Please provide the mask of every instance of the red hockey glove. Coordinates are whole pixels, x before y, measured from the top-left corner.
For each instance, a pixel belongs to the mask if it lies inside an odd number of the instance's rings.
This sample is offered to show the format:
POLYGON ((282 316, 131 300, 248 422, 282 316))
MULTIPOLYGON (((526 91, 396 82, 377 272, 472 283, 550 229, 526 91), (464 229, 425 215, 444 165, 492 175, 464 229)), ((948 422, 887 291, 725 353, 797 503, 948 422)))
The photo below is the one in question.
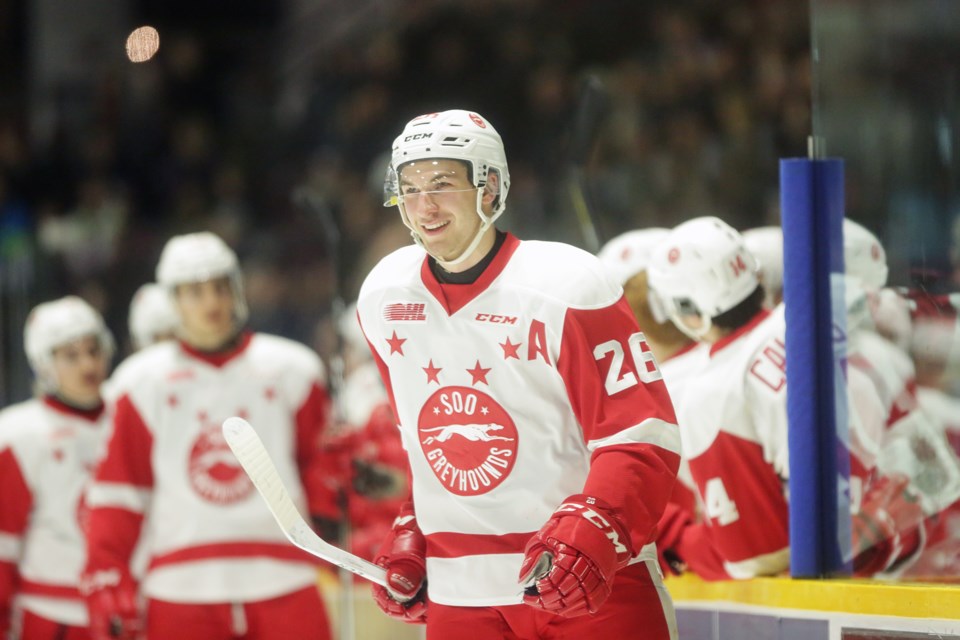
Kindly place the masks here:
POLYGON ((374 562, 386 569, 388 588, 377 585, 373 585, 373 596, 379 607, 389 616, 410 623, 425 623, 427 614, 425 553, 426 541, 417 524, 411 505, 407 504, 403 507, 392 528, 382 544, 374 562))
POLYGON ((681 575, 687 568, 678 550, 685 530, 693 524, 693 517, 688 510, 670 501, 666 506, 664 512, 659 521, 656 542, 659 564, 664 575, 671 573, 675 575, 681 575))
POLYGON ((920 529, 924 516, 921 506, 911 491, 909 478, 901 474, 893 474, 878 479, 865 495, 859 512, 852 516, 852 538, 854 573, 858 576, 869 577, 879 572, 891 569, 899 562, 914 554, 921 542, 920 529))
POLYGON ((90 619, 89 628, 92 640, 135 640, 141 637, 143 627, 142 620, 137 607, 137 586, 131 577, 116 570, 107 570, 85 575, 81 578, 81 592, 85 597, 90 619))
POLYGON ((554 513, 550 519, 526 545, 524 559, 520 572, 520 583, 526 587, 523 600, 527 604, 549 612, 569 617, 596 612, 610 594, 615 572, 627 564, 632 556, 631 543, 625 528, 616 518, 611 508, 595 498, 576 494, 567 499, 554 513))

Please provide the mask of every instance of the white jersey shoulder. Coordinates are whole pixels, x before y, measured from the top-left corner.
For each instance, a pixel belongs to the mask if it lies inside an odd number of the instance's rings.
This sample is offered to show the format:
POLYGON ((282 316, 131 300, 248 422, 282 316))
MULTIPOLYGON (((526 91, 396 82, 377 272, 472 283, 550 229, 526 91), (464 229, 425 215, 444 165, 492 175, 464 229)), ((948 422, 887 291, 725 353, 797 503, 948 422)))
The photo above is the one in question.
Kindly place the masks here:
POLYGON ((523 241, 517 249, 509 265, 510 286, 526 288, 557 300, 568 307, 585 309, 606 307, 616 302, 622 296, 622 288, 608 276, 607 272, 597 257, 576 247, 562 243, 542 241, 523 241))
POLYGON ((307 346, 293 340, 271 334, 255 333, 248 348, 251 356, 259 362, 265 362, 270 366, 274 366, 286 373, 299 377, 325 382, 325 369, 319 356, 307 346))
POLYGON ((44 423, 42 416, 43 408, 41 401, 37 399, 32 399, 9 406, 0 412, 0 450, 26 437, 28 438, 38 432, 38 428, 44 423))
POLYGON ((164 374, 173 366, 180 348, 178 342, 170 340, 157 343, 132 354, 120 363, 104 386, 103 394, 108 406, 120 397, 131 390, 164 374))
POLYGON ((396 250, 381 259, 368 274, 363 283, 358 298, 360 300, 373 296, 379 291, 389 288, 409 286, 414 287, 421 283, 420 272, 426 254, 423 249, 415 245, 409 245, 396 250))

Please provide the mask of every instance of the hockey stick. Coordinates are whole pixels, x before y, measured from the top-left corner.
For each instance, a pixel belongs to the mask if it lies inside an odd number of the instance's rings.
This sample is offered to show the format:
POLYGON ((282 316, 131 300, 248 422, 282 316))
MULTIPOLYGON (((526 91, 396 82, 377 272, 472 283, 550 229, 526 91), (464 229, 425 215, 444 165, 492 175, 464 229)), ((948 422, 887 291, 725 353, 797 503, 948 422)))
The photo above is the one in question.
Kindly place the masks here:
POLYGON ((568 144, 568 176, 567 183, 568 193, 584 238, 587 250, 595 254, 599 251, 601 245, 599 236, 591 214, 584 187, 584 169, 593 146, 598 128, 609 110, 609 98, 602 82, 596 75, 590 75, 585 78, 578 98, 568 144))
POLYGON ((226 442, 261 495, 285 535, 294 545, 315 556, 382 586, 386 586, 386 575, 384 569, 326 542, 316 534, 299 513, 282 481, 278 472, 258 435, 248 422, 238 417, 232 417, 223 422, 222 432, 226 442))

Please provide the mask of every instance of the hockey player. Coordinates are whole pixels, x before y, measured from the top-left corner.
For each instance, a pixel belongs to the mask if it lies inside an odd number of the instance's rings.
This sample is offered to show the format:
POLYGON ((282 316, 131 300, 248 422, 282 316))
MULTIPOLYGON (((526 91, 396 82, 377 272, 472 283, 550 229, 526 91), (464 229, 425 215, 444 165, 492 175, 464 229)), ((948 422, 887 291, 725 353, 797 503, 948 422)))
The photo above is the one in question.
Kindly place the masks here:
POLYGON ((764 307, 769 310, 774 309, 783 299, 783 236, 782 229, 777 226, 763 226, 746 230, 742 234, 746 248, 758 260, 758 278, 765 292, 764 307))
POLYGON ((154 283, 146 283, 138 289, 131 301, 128 324, 133 350, 140 350, 157 342, 175 337, 176 330, 179 323, 179 318, 169 293, 160 286, 154 283))
MULTIPOLYGON (((955 566, 957 555, 954 532, 960 511, 960 465, 950 445, 946 431, 947 425, 920 403, 915 367, 908 354, 877 332, 874 322, 880 292, 887 283, 888 270, 885 250, 874 233, 847 218, 844 222, 844 256, 847 274, 846 282, 848 346, 848 365, 863 372, 874 384, 882 403, 884 414, 883 431, 877 447, 878 465, 885 469, 896 469, 909 478, 927 519, 925 525, 926 541, 917 567, 903 567, 909 571, 922 570, 929 576, 943 573, 935 570, 937 563, 947 566, 955 566)), ((851 486, 854 496, 860 487, 851 486)))
MULTIPOLYGON (((661 227, 629 231, 613 238, 602 247, 598 256, 612 277, 623 285, 625 298, 630 306, 658 363, 675 409, 679 412, 686 380, 702 366, 706 349, 680 331, 663 315, 662 310, 651 306, 647 276, 647 267, 651 251, 668 236, 670 231, 661 227)), ((698 510, 696 492, 687 461, 682 459, 668 509, 676 508, 685 509, 693 518, 698 510)))
POLYGON ((108 425, 100 390, 108 371, 114 342, 99 313, 78 297, 70 296, 38 305, 28 316, 24 337, 27 356, 36 377, 38 397, 5 409, 0 415, 0 637, 6 638, 11 624, 11 608, 17 595, 17 637, 33 640, 80 640, 89 638, 87 611, 78 589, 86 552, 82 530, 87 510, 81 498, 107 434, 108 425))
POLYGON ((84 585, 95 640, 118 637, 130 638, 142 624, 148 639, 198 640, 218 637, 269 638, 328 638, 330 634, 325 610, 316 586, 317 574, 310 557, 289 544, 221 436, 221 424, 229 416, 245 417, 256 427, 287 486, 314 516, 337 517, 334 489, 325 484, 324 460, 318 447, 329 405, 320 359, 307 348, 281 338, 243 330, 247 314, 236 255, 218 236, 204 232, 174 237, 164 247, 157 269, 157 282, 172 296, 180 318, 177 341, 160 342, 129 357, 110 380, 113 432, 87 498, 91 509, 84 585), (145 620, 134 606, 130 556, 144 523, 150 561, 141 589, 146 599, 145 620))
POLYGON ((653 544, 656 522, 672 489, 679 460, 679 444, 673 411, 656 363, 616 282, 609 280, 597 258, 564 244, 521 241, 493 226, 505 207, 510 181, 502 140, 488 120, 473 112, 454 110, 414 117, 395 140, 386 185, 387 204, 396 204, 416 243, 386 256, 367 276, 358 299, 359 318, 388 391, 410 461, 413 500, 402 509, 376 560, 386 568, 389 589, 374 587, 375 599, 388 616, 426 624, 426 638, 537 638, 555 634, 562 637, 675 638, 673 605, 659 575, 653 544))
MULTIPOLYGON (((682 522, 683 513, 668 513, 661 526, 673 534, 661 550, 674 567, 685 565, 707 579, 745 578, 777 574, 787 568, 789 559, 786 481, 788 477, 787 446, 785 329, 782 304, 771 311, 763 309, 764 292, 757 275, 757 264, 738 233, 718 218, 706 217, 688 221, 676 227, 654 252, 648 269, 651 289, 663 304, 676 326, 692 337, 709 345, 709 357, 700 371, 688 383, 686 394, 698 402, 682 403, 678 411, 683 449, 705 509, 703 523, 682 522)), ((916 550, 917 539, 912 537, 912 547, 898 545, 901 521, 916 526, 918 509, 910 496, 904 494, 909 480, 900 475, 881 476, 854 506, 854 548, 861 551, 854 563, 865 574, 888 567, 916 550)), ((852 438, 882 430, 882 411, 870 381, 853 367, 848 373, 850 386, 857 390, 850 408, 852 438)), ((851 460, 863 480, 878 474, 872 461, 851 460)))

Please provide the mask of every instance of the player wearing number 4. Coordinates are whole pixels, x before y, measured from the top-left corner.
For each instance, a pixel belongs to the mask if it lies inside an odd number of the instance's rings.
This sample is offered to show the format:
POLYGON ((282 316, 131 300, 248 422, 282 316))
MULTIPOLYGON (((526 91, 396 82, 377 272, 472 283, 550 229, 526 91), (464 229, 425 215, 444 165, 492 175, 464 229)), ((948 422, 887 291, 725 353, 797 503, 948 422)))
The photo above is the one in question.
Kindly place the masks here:
POLYGON ((416 244, 385 257, 366 278, 359 297, 358 315, 391 399, 412 470, 412 500, 402 510, 376 561, 386 568, 389 589, 374 587, 376 601, 389 616, 425 624, 428 639, 602 637, 664 639, 676 637, 674 612, 656 563, 655 526, 673 486, 679 462, 679 438, 670 401, 656 364, 619 287, 595 257, 567 245, 519 240, 493 226, 505 207, 510 181, 502 140, 490 123, 476 113, 455 110, 419 116, 408 123, 394 144, 386 184, 387 203, 396 205, 416 244))
MULTIPOLYGON (((709 355, 701 369, 687 381, 684 400, 678 410, 684 454, 703 504, 703 522, 694 524, 690 515, 670 505, 661 521, 658 543, 665 565, 678 570, 684 566, 708 579, 746 578, 780 573, 788 567, 787 448, 785 323, 782 304, 769 311, 763 309, 764 291, 758 282, 757 264, 739 233, 715 217, 693 219, 676 227, 652 254, 648 271, 651 290, 676 326, 695 339, 709 346, 709 355)), ((872 448, 857 445, 884 428, 885 416, 875 388, 864 374, 851 367, 847 369, 851 445, 851 484, 868 487, 852 508, 854 567, 859 576, 890 569, 917 551, 917 527, 921 514, 905 478, 884 468, 864 453, 872 448)))
POLYGON ((222 437, 221 423, 230 416, 243 416, 260 427, 260 436, 296 502, 315 516, 336 517, 336 496, 326 484, 325 459, 318 448, 329 405, 319 358, 304 346, 278 337, 245 331, 246 310, 237 256, 218 236, 205 232, 173 237, 165 246, 157 268, 157 282, 171 298, 178 313, 177 338, 142 349, 122 363, 109 383, 114 429, 86 500, 91 508, 88 536, 88 558, 83 580, 94 639, 138 638, 142 626, 148 639, 207 640, 213 638, 330 638, 324 605, 316 587, 316 569, 311 558, 289 544, 222 437), (130 557, 142 531, 151 560, 140 587, 146 602, 145 612, 138 612, 130 566, 130 557))

